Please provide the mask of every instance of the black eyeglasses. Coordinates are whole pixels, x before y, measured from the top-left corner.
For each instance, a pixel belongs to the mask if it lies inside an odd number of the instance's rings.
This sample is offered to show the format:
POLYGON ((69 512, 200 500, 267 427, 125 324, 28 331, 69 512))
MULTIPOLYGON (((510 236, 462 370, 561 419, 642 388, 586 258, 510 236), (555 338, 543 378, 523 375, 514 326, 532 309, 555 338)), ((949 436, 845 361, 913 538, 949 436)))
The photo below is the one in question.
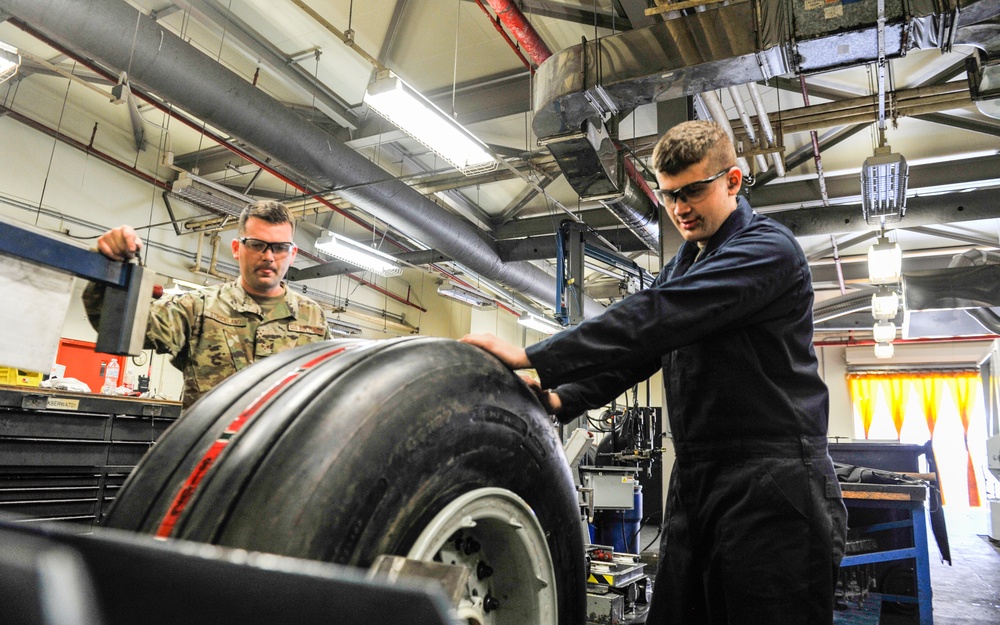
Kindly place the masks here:
POLYGON ((711 183, 728 173, 734 167, 727 167, 727 168, 705 179, 690 183, 675 190, 654 189, 653 191, 657 199, 663 206, 667 207, 674 206, 678 200, 682 200, 686 202, 700 199, 707 191, 711 183))
POLYGON ((249 249, 254 252, 263 254, 269 249, 277 256, 286 254, 297 247, 293 242, 267 242, 259 239, 246 237, 239 237, 239 242, 249 249))

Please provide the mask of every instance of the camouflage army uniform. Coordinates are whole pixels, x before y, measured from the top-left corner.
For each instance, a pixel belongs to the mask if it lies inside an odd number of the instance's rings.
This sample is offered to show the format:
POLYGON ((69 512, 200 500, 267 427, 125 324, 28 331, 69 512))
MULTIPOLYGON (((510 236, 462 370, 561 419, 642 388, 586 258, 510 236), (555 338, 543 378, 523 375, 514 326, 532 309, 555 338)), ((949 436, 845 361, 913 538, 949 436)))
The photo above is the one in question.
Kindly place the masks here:
MULTIPOLYGON (((150 313, 144 348, 171 354, 171 363, 184 373, 183 405, 186 409, 202 395, 228 377, 259 359, 290 348, 330 338, 324 312, 314 301, 287 288, 285 298, 276 305, 265 319, 259 306, 244 290, 237 281, 178 295, 165 297, 153 303, 150 313)), ((90 283, 84 293, 83 301, 92 325, 96 328, 99 320, 103 289, 90 283)))

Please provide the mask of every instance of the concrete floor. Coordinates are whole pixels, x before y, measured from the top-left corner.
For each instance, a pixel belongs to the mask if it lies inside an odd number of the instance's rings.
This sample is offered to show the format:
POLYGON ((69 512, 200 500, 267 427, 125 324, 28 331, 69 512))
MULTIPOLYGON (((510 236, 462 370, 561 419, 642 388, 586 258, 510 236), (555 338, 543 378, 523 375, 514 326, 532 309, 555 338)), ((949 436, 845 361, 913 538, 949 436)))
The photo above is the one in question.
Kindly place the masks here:
POLYGON ((1000 625, 1000 550, 985 539, 989 529, 989 516, 987 507, 969 509, 945 510, 952 555, 952 567, 940 561, 935 546, 931 547, 930 571, 933 596, 934 625, 1000 625))
MULTIPOLYGON (((930 570, 933 599, 933 625, 1000 625, 1000 545, 991 544, 988 540, 989 520, 988 507, 981 508, 946 510, 946 520, 952 556, 952 565, 942 562, 936 545, 931 537, 930 552, 930 570)), ((880 624, 887 625, 917 624, 915 615, 896 615, 883 613, 880 624)), ((643 548, 652 541, 651 549, 657 549, 656 527, 645 527, 641 532, 643 548)))

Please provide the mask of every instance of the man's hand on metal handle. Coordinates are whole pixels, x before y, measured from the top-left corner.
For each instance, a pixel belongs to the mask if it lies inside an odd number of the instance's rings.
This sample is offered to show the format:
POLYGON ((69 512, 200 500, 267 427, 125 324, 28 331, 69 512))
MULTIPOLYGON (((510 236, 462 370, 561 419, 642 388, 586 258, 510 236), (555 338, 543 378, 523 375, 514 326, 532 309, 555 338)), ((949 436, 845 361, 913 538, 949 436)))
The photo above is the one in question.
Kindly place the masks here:
POLYGON ((97 248, 99 252, 111 260, 120 261, 125 261, 136 257, 142 247, 142 242, 133 228, 127 225, 122 225, 111 230, 100 236, 97 241, 97 248))

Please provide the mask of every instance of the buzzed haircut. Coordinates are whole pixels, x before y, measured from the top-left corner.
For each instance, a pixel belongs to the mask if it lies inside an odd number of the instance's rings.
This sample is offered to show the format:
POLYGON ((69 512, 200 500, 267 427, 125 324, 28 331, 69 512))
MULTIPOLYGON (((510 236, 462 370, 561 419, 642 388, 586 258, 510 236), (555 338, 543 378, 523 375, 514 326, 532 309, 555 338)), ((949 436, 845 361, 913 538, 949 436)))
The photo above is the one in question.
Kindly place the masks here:
POLYGON ((240 235, 245 234, 245 229, 248 218, 252 217, 257 218, 272 224, 278 224, 289 223, 292 228, 292 233, 294 236, 295 228, 295 224, 294 217, 286 206, 279 202, 271 200, 260 200, 248 206, 242 210, 239 219, 239 226, 238 231, 240 235))
POLYGON ((735 166, 737 159, 736 152, 732 142, 722 126, 712 121, 687 121, 672 127, 658 142, 653 151, 652 164, 655 171, 673 176, 707 158, 707 169, 713 171, 720 170, 728 166, 735 166))

